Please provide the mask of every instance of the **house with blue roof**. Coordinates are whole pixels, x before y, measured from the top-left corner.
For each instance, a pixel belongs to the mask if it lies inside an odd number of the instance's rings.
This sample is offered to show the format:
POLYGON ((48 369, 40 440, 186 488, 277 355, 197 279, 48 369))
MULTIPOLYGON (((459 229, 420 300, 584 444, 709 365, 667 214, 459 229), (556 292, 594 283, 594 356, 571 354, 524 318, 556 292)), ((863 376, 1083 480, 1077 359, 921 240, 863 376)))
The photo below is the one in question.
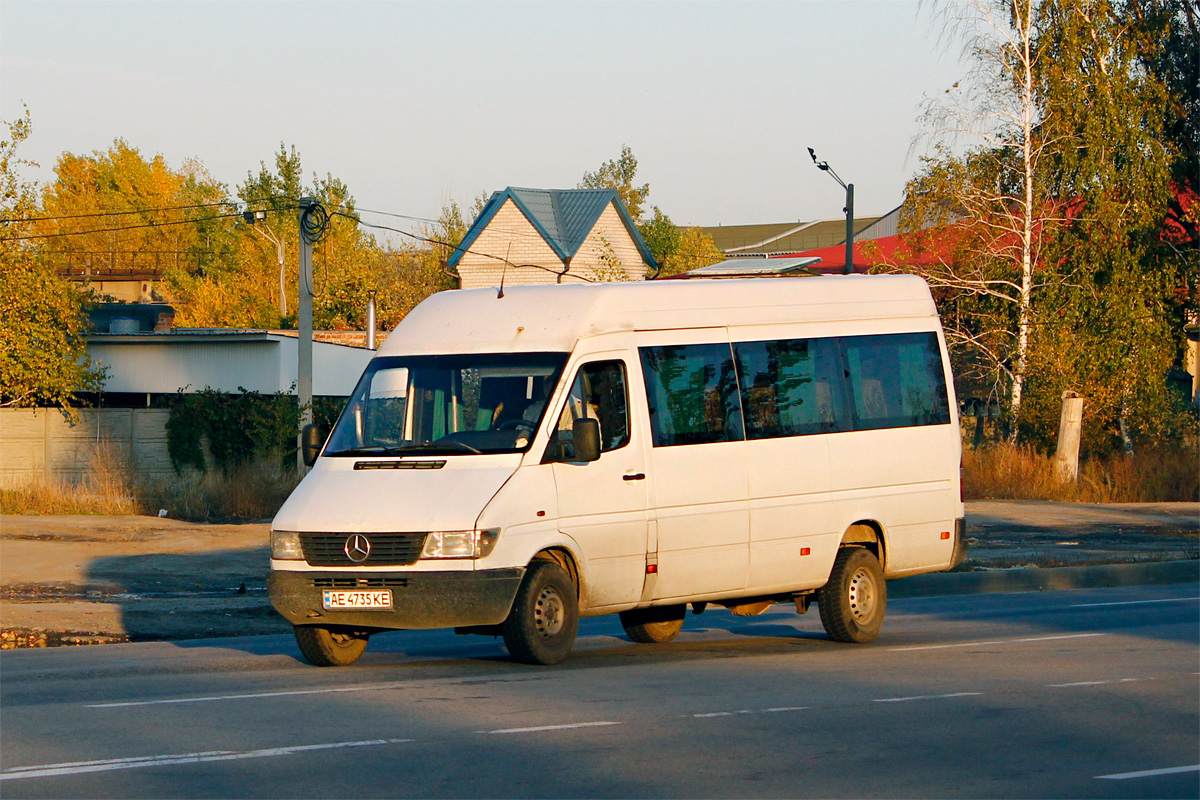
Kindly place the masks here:
POLYGON ((552 190, 509 187, 492 195, 447 263, 461 277, 461 288, 540 284, 644 279, 658 267, 617 192, 611 189, 580 189, 552 190))

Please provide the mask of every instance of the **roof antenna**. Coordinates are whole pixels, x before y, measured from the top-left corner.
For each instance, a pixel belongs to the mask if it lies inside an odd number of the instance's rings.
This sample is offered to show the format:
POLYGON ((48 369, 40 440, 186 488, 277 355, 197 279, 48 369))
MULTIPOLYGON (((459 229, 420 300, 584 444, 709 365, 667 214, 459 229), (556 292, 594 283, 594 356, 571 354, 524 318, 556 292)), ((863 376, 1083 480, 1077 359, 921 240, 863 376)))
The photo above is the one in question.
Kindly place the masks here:
POLYGON ((509 256, 511 252, 511 246, 512 242, 510 240, 504 260, 504 265, 502 269, 502 276, 498 292, 497 299, 500 299, 504 297, 503 286, 507 267, 509 263, 509 256))

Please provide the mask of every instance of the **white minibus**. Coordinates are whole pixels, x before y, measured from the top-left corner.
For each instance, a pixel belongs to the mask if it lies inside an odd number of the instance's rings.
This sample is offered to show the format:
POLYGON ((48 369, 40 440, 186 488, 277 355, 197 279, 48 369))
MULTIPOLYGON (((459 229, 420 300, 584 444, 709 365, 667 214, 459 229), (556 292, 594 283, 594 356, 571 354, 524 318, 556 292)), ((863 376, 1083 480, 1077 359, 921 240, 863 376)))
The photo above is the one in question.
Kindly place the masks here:
POLYGON ((869 642, 880 630, 886 607, 885 579, 949 569, 965 555, 958 415, 942 328, 928 287, 920 277, 848 275, 532 286, 442 292, 425 300, 400 323, 371 361, 328 438, 306 428, 304 457, 314 466, 273 519, 269 593, 274 608, 292 624, 302 655, 316 666, 348 665, 359 658, 373 632, 443 628, 501 636, 513 657, 526 663, 557 664, 573 646, 579 617, 615 613, 633 641, 668 642, 680 631, 687 610, 718 604, 741 616, 761 613, 775 603, 792 603, 803 614, 815 600, 826 632, 840 642, 869 642))

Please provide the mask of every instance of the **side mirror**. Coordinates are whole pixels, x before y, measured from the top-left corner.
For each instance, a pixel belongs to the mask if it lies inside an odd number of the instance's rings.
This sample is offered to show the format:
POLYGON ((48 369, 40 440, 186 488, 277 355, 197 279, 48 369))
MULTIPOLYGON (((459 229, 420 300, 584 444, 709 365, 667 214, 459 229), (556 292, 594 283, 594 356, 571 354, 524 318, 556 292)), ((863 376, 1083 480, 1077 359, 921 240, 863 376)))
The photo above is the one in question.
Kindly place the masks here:
POLYGON ((589 462, 598 460, 600 456, 600 430, 598 420, 589 418, 575 420, 572 427, 572 435, 574 451, 574 461, 581 462, 589 462))
POLYGON ((319 429, 315 424, 308 424, 303 427, 300 438, 300 444, 303 461, 307 467, 313 466, 318 457, 323 445, 323 438, 319 429))

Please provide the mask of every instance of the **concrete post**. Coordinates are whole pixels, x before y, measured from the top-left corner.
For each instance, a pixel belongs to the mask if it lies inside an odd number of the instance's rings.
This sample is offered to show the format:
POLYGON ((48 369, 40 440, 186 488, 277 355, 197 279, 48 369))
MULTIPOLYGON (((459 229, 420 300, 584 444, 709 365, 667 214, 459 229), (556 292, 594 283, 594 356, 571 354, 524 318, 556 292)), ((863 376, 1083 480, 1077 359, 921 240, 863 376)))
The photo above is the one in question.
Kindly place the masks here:
MULTIPOLYGON (((304 218, 310 206, 317 204, 313 198, 300 198, 299 222, 298 305, 298 371, 297 382, 298 402, 301 410, 300 429, 312 422, 312 371, 313 351, 312 342, 313 320, 313 303, 312 242, 305 233, 304 218)), ((298 447, 297 456, 297 467, 302 473, 307 470, 303 460, 302 449, 298 447)))
POLYGON ((1077 481, 1084 398, 1069 390, 1063 393, 1063 398, 1056 458, 1056 471, 1059 481, 1077 481))
POLYGON ((375 292, 370 292, 368 300, 366 315, 366 348, 370 350, 377 350, 376 335, 376 305, 375 292))

